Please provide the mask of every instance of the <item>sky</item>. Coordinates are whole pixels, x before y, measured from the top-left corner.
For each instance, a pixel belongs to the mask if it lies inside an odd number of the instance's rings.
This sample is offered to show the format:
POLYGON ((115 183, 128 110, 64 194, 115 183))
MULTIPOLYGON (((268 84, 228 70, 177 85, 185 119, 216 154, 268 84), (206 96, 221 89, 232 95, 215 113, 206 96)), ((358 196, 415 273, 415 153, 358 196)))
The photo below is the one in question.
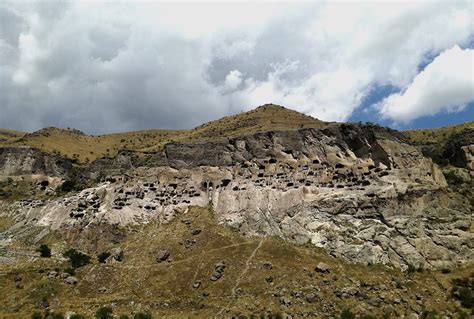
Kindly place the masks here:
POLYGON ((204 122, 248 110, 267 103, 279 104, 326 121, 372 121, 398 129, 444 126, 474 119, 474 11, 472 1, 380 1, 246 2, 220 2, 92 1, 17 1, 1 0, 0 5, 0 127, 28 131, 50 126, 75 128, 94 134, 155 128, 181 129, 194 127, 204 122))

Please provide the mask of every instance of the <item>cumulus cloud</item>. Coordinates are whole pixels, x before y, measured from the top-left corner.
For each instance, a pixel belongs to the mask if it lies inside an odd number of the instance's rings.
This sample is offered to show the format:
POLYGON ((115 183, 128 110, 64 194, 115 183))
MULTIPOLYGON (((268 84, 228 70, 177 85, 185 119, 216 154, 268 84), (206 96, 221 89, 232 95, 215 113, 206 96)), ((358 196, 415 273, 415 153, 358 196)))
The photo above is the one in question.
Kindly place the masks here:
POLYGON ((463 110, 467 104, 474 101, 474 50, 470 49, 463 50, 457 46, 443 52, 438 56, 421 72, 415 77, 413 81, 403 92, 390 95, 381 102, 378 107, 383 116, 392 119, 396 121, 407 122, 416 118, 429 115, 434 115, 443 111, 448 112, 457 112, 463 110))
POLYGON ((26 130, 35 130, 48 125, 77 127, 91 133, 97 133, 159 127, 170 128, 188 128, 206 121, 271 102, 283 105, 325 120, 347 120, 374 85, 390 85, 403 89, 416 82, 420 64, 454 46, 466 47, 473 36, 471 1, 429 2, 381 2, 361 3, 349 2, 285 3, 225 3, 199 4, 140 2, 77 2, 51 1, 21 2, 4 0, 0 5, 0 126, 26 130))

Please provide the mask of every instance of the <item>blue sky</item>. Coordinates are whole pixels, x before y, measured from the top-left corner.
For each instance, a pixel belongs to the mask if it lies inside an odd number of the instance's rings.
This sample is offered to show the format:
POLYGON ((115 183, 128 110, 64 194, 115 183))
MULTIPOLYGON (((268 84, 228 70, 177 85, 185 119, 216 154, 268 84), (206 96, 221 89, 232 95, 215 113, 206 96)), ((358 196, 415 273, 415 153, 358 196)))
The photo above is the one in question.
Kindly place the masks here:
POLYGON ((399 92, 399 90, 390 86, 375 87, 372 92, 363 100, 360 107, 356 109, 350 117, 348 121, 353 122, 371 122, 390 127, 399 130, 403 130, 421 128, 433 128, 463 123, 467 121, 474 121, 474 101, 468 104, 463 111, 454 113, 442 112, 432 116, 426 116, 415 119, 407 123, 401 123, 388 119, 383 119, 379 113, 373 111, 372 106, 384 98, 393 93, 399 92))

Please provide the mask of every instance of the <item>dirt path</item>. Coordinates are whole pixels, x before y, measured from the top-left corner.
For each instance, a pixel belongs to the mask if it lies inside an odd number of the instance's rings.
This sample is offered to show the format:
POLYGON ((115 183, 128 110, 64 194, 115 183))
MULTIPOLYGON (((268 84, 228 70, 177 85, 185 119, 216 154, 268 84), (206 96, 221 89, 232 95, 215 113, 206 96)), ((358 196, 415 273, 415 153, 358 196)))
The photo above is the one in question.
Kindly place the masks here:
POLYGON ((261 247, 265 239, 261 239, 258 244, 249 257, 246 261, 245 266, 242 272, 241 273, 237 278, 233 287, 231 290, 231 299, 227 305, 219 310, 215 317, 216 317, 220 316, 225 309, 229 308, 235 299, 236 295, 236 291, 244 275, 246 274, 250 267, 250 264, 257 252, 261 247))

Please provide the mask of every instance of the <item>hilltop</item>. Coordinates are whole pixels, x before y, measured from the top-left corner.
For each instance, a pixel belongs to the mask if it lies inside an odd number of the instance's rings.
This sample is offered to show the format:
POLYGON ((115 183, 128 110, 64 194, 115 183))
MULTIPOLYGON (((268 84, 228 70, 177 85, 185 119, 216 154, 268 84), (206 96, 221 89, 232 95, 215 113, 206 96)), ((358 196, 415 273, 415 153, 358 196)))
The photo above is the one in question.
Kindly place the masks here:
POLYGON ((447 142, 450 137, 463 131, 467 129, 474 129, 474 121, 469 121, 464 123, 455 125, 436 128, 422 129, 409 130, 403 131, 413 142, 423 144, 443 144, 447 142))
POLYGON ((138 153, 160 151, 166 143, 175 142, 198 142, 271 130, 273 131, 292 130, 304 128, 321 128, 329 124, 284 107, 271 104, 267 104, 250 111, 227 117, 201 125, 189 130, 164 130, 156 129, 94 136, 85 134, 77 130, 54 128, 45 128, 33 133, 28 133, 5 130, 0 130, 0 147, 15 146, 30 146, 51 154, 56 154, 82 162, 88 162, 105 156, 110 157, 115 156, 119 151, 128 150, 138 153))

